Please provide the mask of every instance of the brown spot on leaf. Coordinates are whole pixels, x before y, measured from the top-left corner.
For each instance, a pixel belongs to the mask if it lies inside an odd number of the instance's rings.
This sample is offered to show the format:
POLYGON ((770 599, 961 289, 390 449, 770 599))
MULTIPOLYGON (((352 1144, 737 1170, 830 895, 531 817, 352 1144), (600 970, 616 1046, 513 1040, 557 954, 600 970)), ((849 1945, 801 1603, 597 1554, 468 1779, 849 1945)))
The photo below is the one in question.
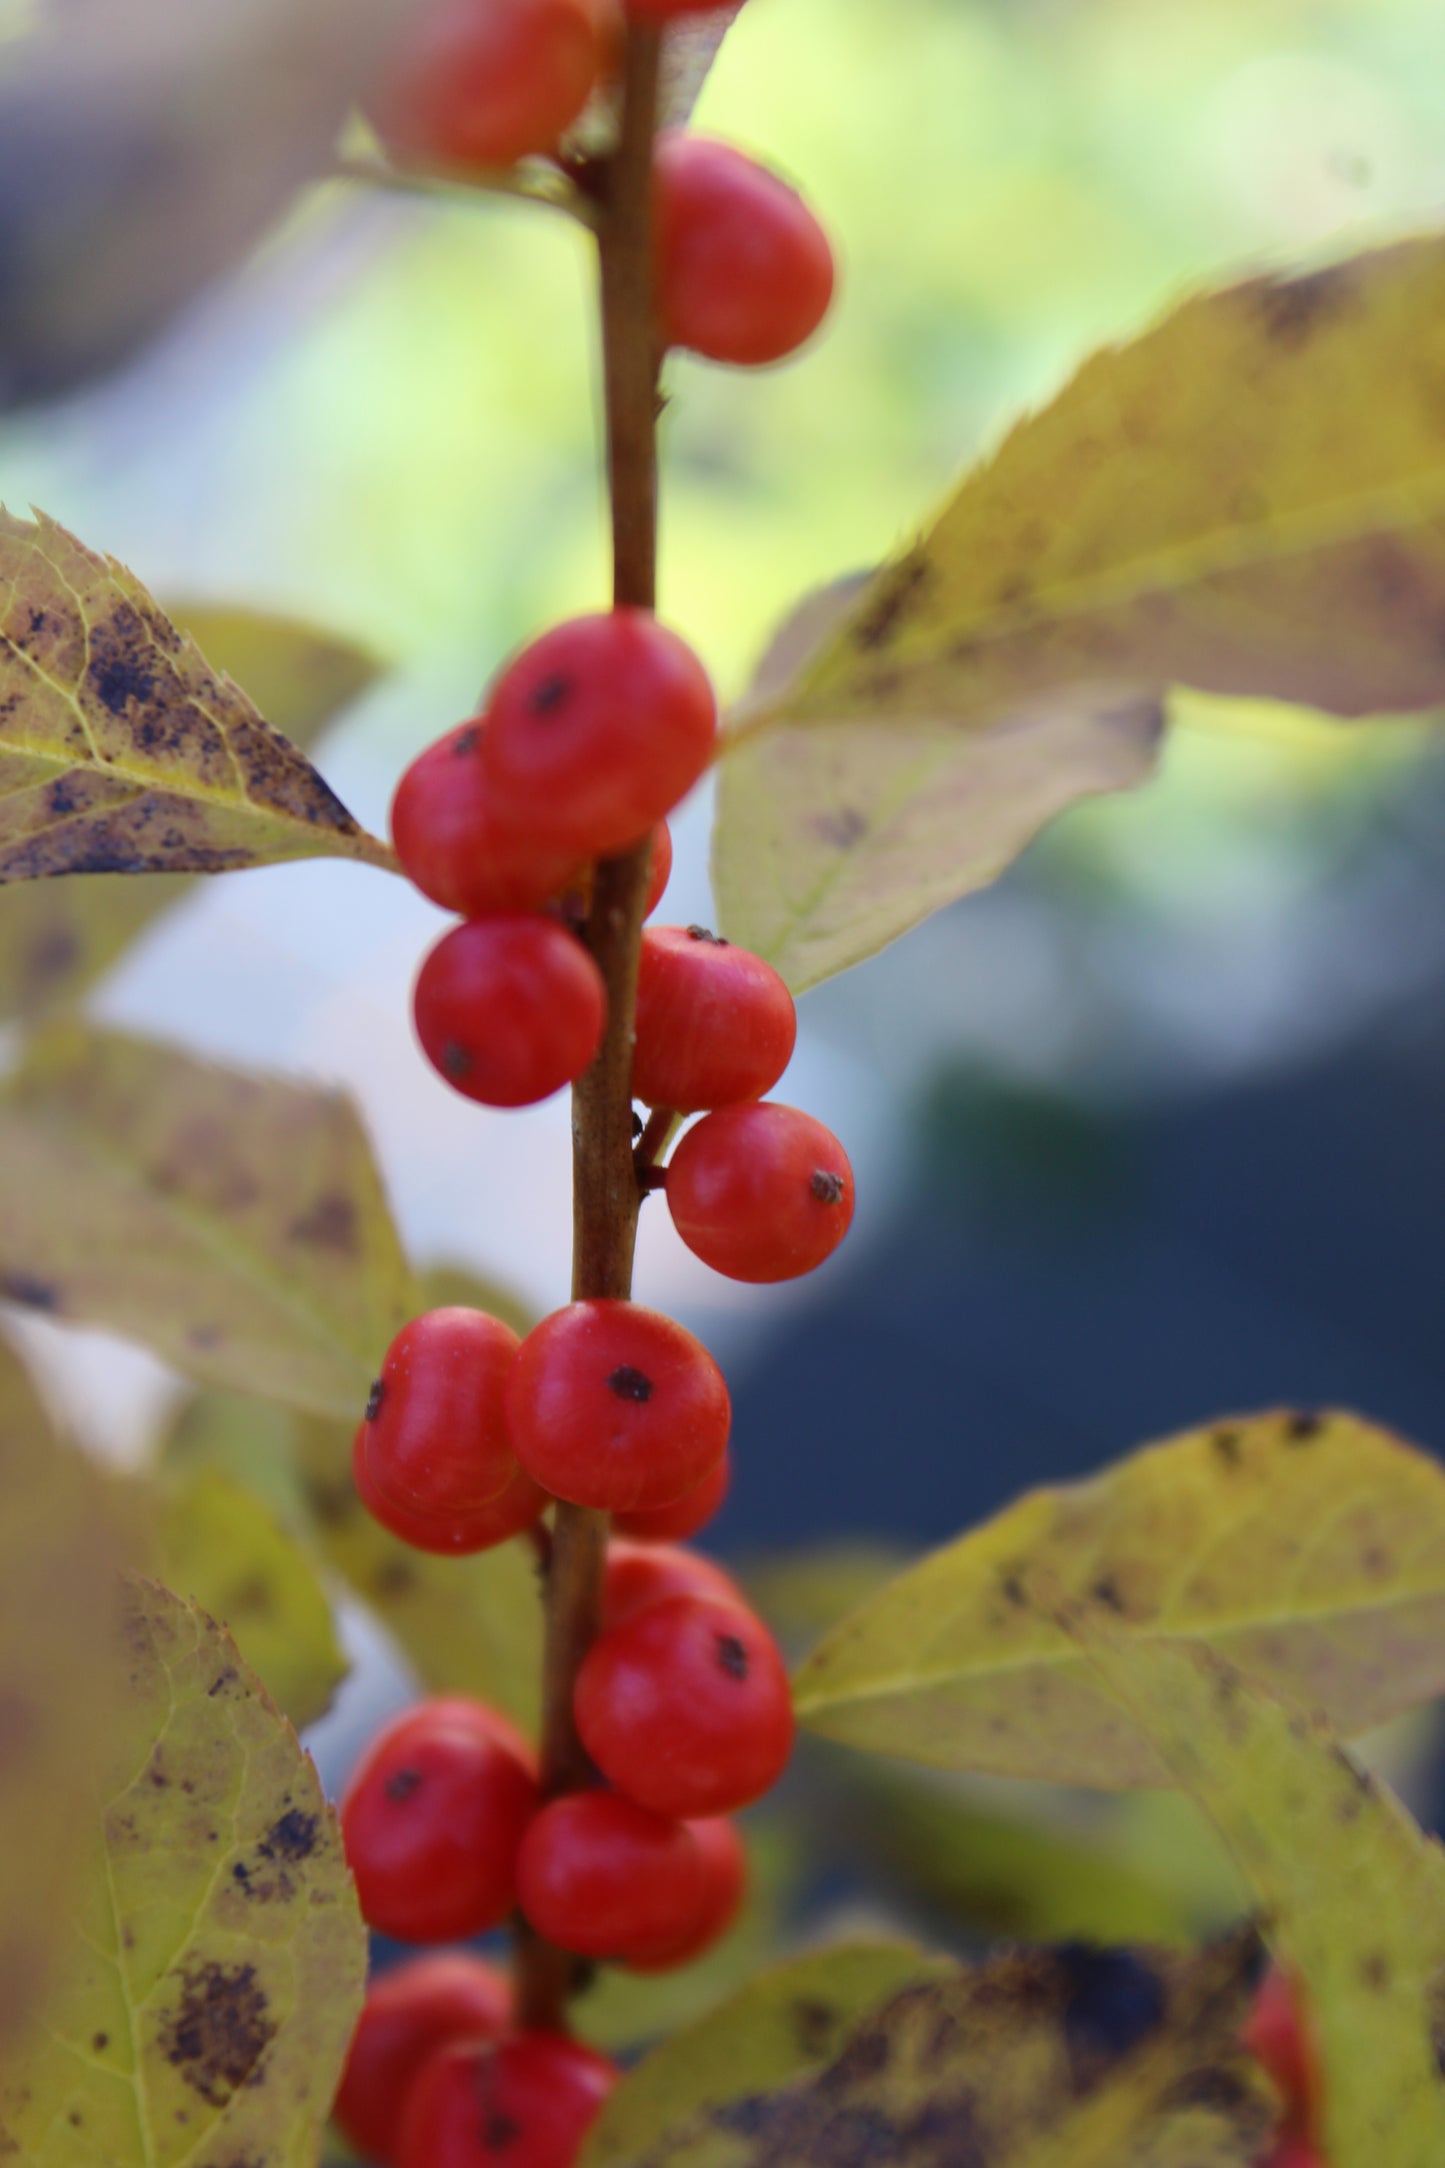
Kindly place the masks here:
POLYGON ((293 1222, 288 1230, 289 1238, 298 1243, 343 1255, 354 1254, 358 1246, 359 1229, 355 1204, 348 1196, 331 1193, 318 1198, 304 1215, 293 1222))
POLYGON ((282 1859, 295 1863, 309 1858, 316 1848, 320 1827, 320 1816, 306 1813, 299 1809, 290 1809, 271 1826, 258 1848, 262 1856, 268 1859, 282 1859))
POLYGON ((1251 288, 1264 330, 1271 341, 1292 349, 1302 346, 1331 319, 1347 310, 1353 298, 1353 282, 1345 266, 1336 266, 1298 278, 1262 281, 1251 288))
POLYGON ((819 841, 832 848, 842 851, 850 850, 868 834, 868 822, 863 814, 851 808, 843 808, 836 812, 814 816, 808 823, 809 828, 819 841))
POLYGON ((1313 1442, 1327 1429, 1327 1420, 1323 1414, 1313 1411, 1299 1411, 1287 1418, 1285 1426, 1285 1437, 1291 1444, 1303 1446, 1313 1442))
POLYGON ((855 645, 866 652, 887 645, 911 605, 919 600, 934 578, 933 568, 922 550, 916 549, 883 575, 868 606, 855 623, 852 634, 855 645))
POLYGON ((224 2107, 240 2086, 250 2080, 276 2030, 253 1964, 228 1966, 211 1962, 185 1971, 181 1977, 181 1998, 176 2008, 162 2017, 159 2030, 160 2050, 184 2081, 214 2108, 224 2107))

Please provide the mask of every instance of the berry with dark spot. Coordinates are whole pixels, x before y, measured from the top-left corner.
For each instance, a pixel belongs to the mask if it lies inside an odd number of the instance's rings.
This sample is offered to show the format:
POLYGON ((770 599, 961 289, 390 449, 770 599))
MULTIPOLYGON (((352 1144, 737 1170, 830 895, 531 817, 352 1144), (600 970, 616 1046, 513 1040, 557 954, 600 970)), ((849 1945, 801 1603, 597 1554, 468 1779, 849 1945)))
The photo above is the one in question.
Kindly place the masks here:
POLYGON ((494 1966, 471 1954, 449 1952, 424 1956, 391 1968, 372 1981, 351 2043, 334 2110, 336 2122, 354 2147, 369 2158, 383 2162, 395 2159, 407 2095, 428 2059, 439 2049, 458 2039, 478 2042, 500 2038, 510 2023, 512 2000, 509 1982, 494 1966))
POLYGON ((837 273, 827 234, 801 197, 773 172, 732 145, 677 129, 660 137, 657 158, 657 284, 662 333, 666 343, 727 365, 768 365, 790 356, 818 330, 831 305, 837 273))
POLYGON ((418 10, 370 116, 387 148, 404 156, 473 168, 506 168, 526 155, 550 152, 587 103, 604 61, 604 16, 598 0, 435 0, 418 10))
POLYGON ((521 1464, 547 1492, 574 1503, 619 1512, 668 1507, 704 1481, 726 1450, 731 1417, 729 1396, 719 1368, 704 1347, 680 1325, 653 1310, 622 1301, 596 1299, 572 1304, 548 1317, 525 1339, 508 1381, 505 1412, 512 1446, 521 1464))
POLYGON ((492 1501, 449 1516, 429 1517, 401 1506, 381 1495, 372 1484, 366 1453, 366 1426, 361 1426, 355 1435, 352 1464, 353 1480, 360 1499, 372 1517, 398 1539, 423 1552, 443 1556, 473 1555, 499 1546, 535 1524, 549 1503, 547 1496, 520 1465, 515 1465, 504 1489, 492 1501))
POLYGON ((620 2072, 605 2058, 573 2039, 534 2030, 498 2042, 454 2043, 431 2057, 406 2100, 396 2168, 537 2168, 574 2168, 587 2136, 620 2072))
POLYGON ((667 1169, 666 1195, 672 1221, 687 1247, 713 1269, 733 1279, 751 1283, 773 1283, 800 1276, 819 1267, 842 1242, 853 1220, 854 1190, 851 1165, 839 1142, 823 1124, 794 1108, 769 1102, 724 1108, 709 1115, 681 1138, 667 1169))
POLYGON ((616 1516, 615 1526, 619 1534, 645 1542, 666 1543, 684 1542, 694 1536, 714 1518, 725 1501, 730 1487, 732 1468, 730 1453, 725 1453, 707 1477, 672 1505, 650 1511, 623 1513, 616 1516))
POLYGON ((577 1080, 589 1066, 602 1039, 606 1018, 606 992, 599 968, 575 937, 554 920, 541 916, 510 915, 473 921, 455 929, 438 943, 422 965, 413 997, 417 1035, 432 1064, 464 1096, 490 1106, 515 1107, 537 1103, 577 1080))
POLYGON ((786 985, 771 967, 745 949, 696 939, 687 928, 659 927, 645 930, 640 957, 633 1078, 633 1096, 650 1106, 688 1113, 759 1099, 779 1080, 792 1056, 796 1038, 796 1011, 786 985))
POLYGON ((469 1308, 449 1306, 415 1318, 392 1340, 362 1430, 368 1491, 405 1514, 457 1524, 502 1495, 518 1470, 505 1428, 504 1388, 520 1346, 520 1337, 498 1318, 469 1308))
POLYGON ((619 1792, 658 1813, 692 1819, 730 1813, 761 1797, 780 1777, 790 1756, 794 1726, 786 1668, 775 1643, 762 1622, 746 1607, 705 1596, 681 1595, 647 1606, 598 1638, 580 1671, 574 1704, 579 1734, 596 1765, 619 1792))
POLYGON ((700 1595, 738 1604, 744 1601, 740 1590, 721 1566, 695 1552, 665 1544, 615 1540, 608 1544, 603 1598, 602 1629, 604 1633, 652 1605, 680 1595, 700 1595))
POLYGON ((616 1793, 593 1791, 560 1798, 542 1810, 528 1828, 518 1863, 518 1893, 523 1913, 540 1934, 561 1947, 586 1957, 623 1959, 682 1939, 691 1931, 705 1896, 702 1860, 696 1839, 684 1823, 655 1813, 616 1793))
POLYGON ((699 1849, 703 1868, 703 1893, 700 1907, 688 1932, 677 1940, 630 1959, 633 1970, 650 1973, 672 1970, 697 1960, 715 1945, 733 1926, 747 1893, 748 1861, 745 1846, 733 1821, 717 1818, 689 1823, 699 1849))
POLYGON ((489 792, 480 753, 484 720, 479 718, 450 732, 418 757, 403 774, 391 808, 391 834, 405 874, 420 891, 442 907, 468 918, 535 909, 574 885, 583 875, 574 852, 540 849, 526 832, 498 816, 489 792))

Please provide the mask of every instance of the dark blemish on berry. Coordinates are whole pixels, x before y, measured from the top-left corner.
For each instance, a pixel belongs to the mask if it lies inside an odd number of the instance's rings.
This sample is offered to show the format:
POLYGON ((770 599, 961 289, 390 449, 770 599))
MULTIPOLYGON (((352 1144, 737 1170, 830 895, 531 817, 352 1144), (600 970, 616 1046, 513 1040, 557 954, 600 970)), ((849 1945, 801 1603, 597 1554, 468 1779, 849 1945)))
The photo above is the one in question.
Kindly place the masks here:
POLYGON ((558 673, 541 681, 529 694, 527 704, 531 713, 540 716, 552 715, 566 703, 573 691, 573 681, 566 675, 558 673))
POLYGON ((385 1798, 395 1802, 403 1802, 414 1796, 423 1783, 422 1773, 414 1768, 406 1767, 395 1772, 387 1780, 384 1787, 385 1798))
POLYGON ((690 924, 686 929, 688 936, 693 942, 725 948, 730 945, 726 939, 700 924, 690 924))
POLYGON ((483 2152, 502 2153, 510 2151, 523 2134, 523 2126, 497 2107, 486 2106, 480 2132, 483 2152))
POLYGON ((714 1637, 718 1667, 731 1678, 741 1682, 748 1678, 750 1669, 748 1654, 745 1644, 734 1635, 719 1634, 714 1637))
POLYGON ((452 749, 453 757, 462 758, 470 756, 476 752, 480 744, 481 735, 479 727, 474 724, 462 729, 455 738, 452 749))
POLYGON ((607 1378, 607 1384, 612 1393, 620 1399, 639 1404, 647 1404, 651 1399, 655 1390, 653 1380, 632 1366, 624 1365, 619 1367, 607 1378))
POLYGON ((1217 1455, 1230 1466, 1238 1466, 1241 1458, 1241 1446, 1239 1434, 1236 1430, 1221 1427, 1211 1434, 1210 1442, 1217 1455))
POLYGON ((458 1042, 448 1040, 441 1049, 441 1067, 448 1077, 455 1080, 465 1078, 472 1070, 472 1057, 468 1050, 458 1042))
POLYGON ((319 1197, 288 1229, 289 1240, 344 1256, 353 1253, 358 1245, 358 1224, 356 1208, 352 1199, 342 1194, 330 1193, 319 1197))
POLYGON ((51 1283, 23 1273, 0 1274, 0 1298, 33 1309, 46 1312, 56 1312, 61 1306, 61 1297, 58 1289, 51 1283))
POLYGON ((386 1388, 384 1380, 378 1376, 371 1385, 365 1408, 365 1421, 374 1422, 381 1411, 386 1395, 386 1388))
POLYGON ((1316 1439, 1326 1429, 1326 1418, 1318 1412, 1302 1411, 1290 1416, 1285 1427, 1285 1436, 1290 1443, 1300 1445, 1308 1444, 1316 1439))
POLYGON ((214 2108, 224 2108, 241 2085, 251 2079, 276 2030, 253 1964, 226 1966, 213 1962, 185 1971, 181 1977, 182 1994, 178 2006, 160 2020, 159 2039, 165 2057, 194 2091, 214 2108))
POLYGON ((836 1173, 820 1169, 814 1171, 809 1184, 812 1196, 820 1203, 829 1206, 837 1206, 844 1197, 846 1185, 843 1177, 836 1173))
POLYGON ((298 1862, 311 1856, 316 1847, 320 1825, 318 1815, 304 1813, 301 1809, 291 1809, 280 1817, 271 1827, 258 1847, 261 1857, 298 1862))

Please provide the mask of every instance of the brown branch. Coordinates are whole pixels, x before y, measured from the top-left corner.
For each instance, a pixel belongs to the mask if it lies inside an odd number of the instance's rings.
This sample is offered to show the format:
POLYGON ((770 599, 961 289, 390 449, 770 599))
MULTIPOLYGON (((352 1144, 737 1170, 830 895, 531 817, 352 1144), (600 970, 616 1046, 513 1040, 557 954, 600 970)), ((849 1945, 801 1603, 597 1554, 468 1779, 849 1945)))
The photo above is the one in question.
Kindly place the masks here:
MULTIPOLYGON (((616 605, 652 609, 656 600, 658 352, 653 301, 652 164, 658 105, 660 37, 656 29, 635 27, 627 32, 620 148, 600 179, 599 240, 607 443, 616 605)), ((597 1059, 574 1091, 574 1298, 629 1298, 641 1192, 633 1158, 631 1071, 639 944, 651 852, 650 839, 629 855, 599 865, 585 939, 605 978, 609 1004, 607 1033, 597 1059)), ((549 1799, 583 1787, 594 1777, 572 1720, 576 1674, 598 1630, 608 1524, 606 1514, 563 1503, 557 1507, 547 1588, 542 1743, 542 1790, 549 1799)), ((561 2028, 578 1969, 574 1959, 525 1930, 518 1940, 518 2010, 522 2025, 561 2028)))

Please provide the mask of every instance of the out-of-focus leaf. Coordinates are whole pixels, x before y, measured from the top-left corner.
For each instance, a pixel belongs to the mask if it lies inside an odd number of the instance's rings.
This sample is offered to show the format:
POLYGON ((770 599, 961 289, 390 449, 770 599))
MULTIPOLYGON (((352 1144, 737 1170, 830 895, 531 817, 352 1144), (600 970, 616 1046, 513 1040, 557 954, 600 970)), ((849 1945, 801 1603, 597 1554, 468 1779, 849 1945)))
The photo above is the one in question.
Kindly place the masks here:
POLYGON ((73 1876, 61 1911, 73 1928, 72 1970, 40 2036, 0 2071, 0 2149, 38 2168, 153 2168, 159 2163, 262 2161, 297 2168, 313 2162, 363 1988, 366 1942, 336 1823, 307 1757, 223 1631, 163 1588, 143 1583, 130 1587, 122 1740, 112 1755, 91 1816, 86 1862, 73 1876))
POLYGON ((289 1408, 238 1394, 206 1389, 193 1395, 180 1405, 156 1447, 155 1464, 164 1479, 184 1483, 210 1471, 222 1474, 264 1502, 276 1519, 293 1534, 304 1535, 308 1525, 308 1509, 297 1461, 297 1424, 289 1408))
POLYGON ((1142 1451, 1087 1482, 1036 1491, 904 1575, 826 1639, 799 1673, 796 1704, 807 1723, 831 1738, 931 1764, 1110 1788, 1172 1781, 1153 1741, 1108 1700, 1057 1614, 1071 1600, 1100 1603, 1132 1637, 1178 1637, 1210 1642, 1279 1690, 1326 1710, 1339 1731, 1356 1734, 1445 1691, 1445 1469, 1385 1431, 1347 1415, 1284 1413, 1225 1421, 1142 1451))
POLYGON ((1104 1685, 1152 1740, 1172 1776, 1209 1813, 1264 1907, 1272 1938, 1306 1985, 1312 2021, 1325 2061, 1323 2152, 1333 2168, 1379 2168, 1385 2162, 1426 2166, 1445 2158, 1445 1858, 1390 1795, 1334 1743, 1323 1723, 1269 1697, 1213 1650, 1163 1642, 1135 1643, 1080 1616, 1078 1627, 1104 1685))
POLYGON ((5 2070, 52 1984, 55 1956, 54 1919, 89 1840, 88 1778, 97 1741, 105 1741, 116 1703, 115 1622, 120 1567, 135 1557, 138 1533, 120 1489, 61 1446, 18 1358, 0 1341, 0 2074, 5 2070))
POLYGON ((0 117, 0 405, 50 396, 114 365, 162 327, 193 295, 247 252, 307 180, 325 169, 347 108, 369 85, 387 45, 406 21, 413 0, 209 0, 202 6, 155 0, 52 0, 35 35, 7 48, 0 117))
POLYGON ((33 524, 0 511, 0 883, 73 873, 213 872, 301 858, 336 856, 390 867, 390 849, 360 828, 311 766, 233 683, 210 668, 194 643, 179 633, 126 568, 91 551, 42 513, 33 524))
POLYGON ((739 1573, 751 1600, 785 1648, 806 1649, 905 1570, 910 1556, 902 1546, 863 1538, 811 1546, 794 1552, 771 1555, 743 1563, 739 1573))
POLYGON ((528 1544, 518 1540, 469 1558, 435 1557, 410 1548, 383 1530, 362 1507, 350 1476, 350 1445, 355 1426, 306 1421, 299 1426, 299 1461, 318 1548, 329 1565, 342 1576, 387 1627, 429 1691, 471 1693, 504 1709, 526 1728, 534 1729, 538 1718, 542 1652, 542 1611, 535 1556, 528 1544))
POLYGON ((538 1321, 537 1313, 513 1290, 499 1282, 483 1278, 465 1267, 443 1263, 423 1269, 419 1277, 426 1308, 464 1307, 484 1311, 500 1319, 524 1337, 538 1321))
POLYGON ((1445 701, 1445 656, 1437 632, 1445 606, 1445 421, 1436 392, 1445 350, 1445 240, 1429 236, 1293 279, 1266 277, 1192 300, 1140 340, 1096 355, 1051 407, 1025 421, 966 482, 919 543, 872 582, 783 687, 749 706, 728 737, 720 787, 714 868, 723 930, 768 958, 798 990, 861 960, 941 906, 994 878, 1047 819, 1086 792, 1117 788, 1146 774, 1169 686, 1295 701, 1345 716, 1430 711, 1445 701))
POLYGON ((285 1715, 300 1729, 322 1716, 348 1668, 337 1639, 328 1599, 306 1552, 259 1498, 214 1467, 168 1487, 161 1506, 159 1569, 170 1588, 197 1603, 232 1633, 244 1658, 285 1715))
MULTIPOLYGON (((1254 2168, 1278 2111, 1236 2037, 1249 2000, 1255 1944, 1247 1935, 1196 1956, 1077 1947, 1024 1953, 970 1971, 952 1967, 913 1985, 836 2032, 809 2074, 794 2044, 807 2031, 806 1994, 764 2011, 745 1997, 649 2059, 612 2096, 583 2159, 585 2168, 850 2168, 865 2158, 902 2168, 1109 2168, 1254 2168), (658 2070, 671 2081, 661 2100, 658 2070)), ((817 1994, 828 2017, 826 1958, 819 1958, 817 1994)))
POLYGON ((351 1102, 333 1090, 207 1066, 165 1046, 71 1023, 42 1032, 0 1092, 0 1155, 6 1208, 0 1224, 0 1295, 52 1316, 103 1326, 137 1339, 188 1375, 326 1412, 359 1412, 388 1342, 418 1303, 369 1145, 351 1102))
MULTIPOLYGON (((182 877, 158 875, 78 875, 61 881, 0 884, 0 1019, 32 1020, 77 1000, 108 969, 153 919, 182 898, 191 884, 182 877)), ((182 602, 169 614, 206 656, 211 668, 235 680, 271 725, 305 748, 377 675, 378 663, 349 642, 286 619, 245 609, 182 602)))

